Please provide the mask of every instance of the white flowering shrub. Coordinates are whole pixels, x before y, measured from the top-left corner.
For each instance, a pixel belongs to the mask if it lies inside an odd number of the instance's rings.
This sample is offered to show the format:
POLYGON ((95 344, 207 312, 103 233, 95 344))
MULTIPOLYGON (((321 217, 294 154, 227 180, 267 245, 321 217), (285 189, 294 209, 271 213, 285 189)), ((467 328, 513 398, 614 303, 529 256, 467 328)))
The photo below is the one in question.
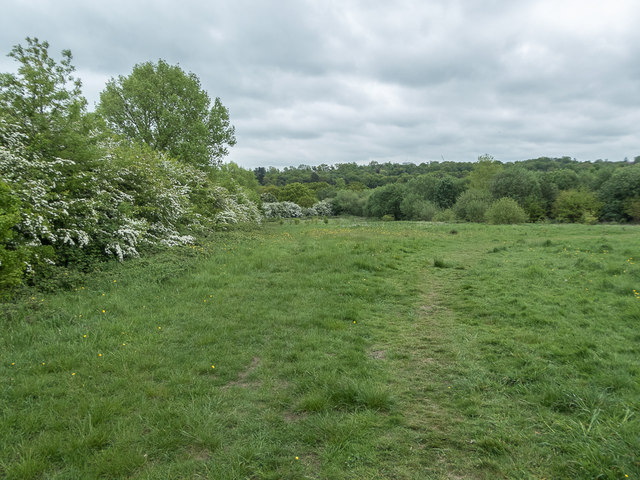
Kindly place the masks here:
POLYGON ((0 295, 4 292, 20 283, 25 268, 24 257, 25 251, 23 247, 11 248, 14 244, 13 240, 14 234, 13 229, 19 221, 19 203, 8 184, 0 181, 0 295))
POLYGON ((265 218, 299 218, 313 216, 331 216, 333 212, 332 204, 328 201, 324 200, 315 204, 309 208, 303 208, 295 203, 286 201, 282 202, 269 202, 263 203, 264 214, 265 218))
POLYGON ((122 260, 128 257, 137 257, 143 248, 149 246, 174 246, 194 243, 196 234, 210 229, 243 223, 259 223, 261 218, 258 208, 238 184, 233 193, 215 184, 207 172, 178 162, 148 148, 128 145, 103 144, 104 157, 87 168, 80 168, 72 160, 45 159, 27 150, 23 137, 16 128, 0 120, 0 256, 0 271, 7 283, 35 266, 33 254, 38 255, 38 262, 67 262, 77 257, 79 251, 91 256, 110 256, 122 260))
POLYGON ((234 194, 230 193, 223 187, 215 187, 215 194, 216 202, 220 211, 215 215, 214 220, 215 224, 222 227, 229 225, 243 223, 261 223, 261 214, 256 204, 248 199, 247 195, 241 190, 234 194))
POLYGON ((333 206, 330 202, 326 200, 322 200, 311 207, 307 209, 303 209, 306 216, 315 216, 328 217, 333 215, 333 206))
POLYGON ((304 216, 301 207, 295 203, 286 201, 282 202, 263 203, 264 214, 266 218, 300 218, 304 216))
MULTIPOLYGON (((63 171, 64 167, 74 164, 71 160, 54 159, 47 161, 34 154, 29 154, 24 143, 24 136, 19 133, 18 128, 0 119, 0 180, 10 188, 19 206, 17 223, 12 227, 15 233, 14 243, 33 247, 55 243, 59 240, 55 230, 57 226, 65 224, 64 220, 69 214, 70 205, 64 191, 60 191, 59 186, 64 184, 65 177, 63 171)), ((65 228, 64 237, 73 237, 76 233, 73 228, 65 228)))

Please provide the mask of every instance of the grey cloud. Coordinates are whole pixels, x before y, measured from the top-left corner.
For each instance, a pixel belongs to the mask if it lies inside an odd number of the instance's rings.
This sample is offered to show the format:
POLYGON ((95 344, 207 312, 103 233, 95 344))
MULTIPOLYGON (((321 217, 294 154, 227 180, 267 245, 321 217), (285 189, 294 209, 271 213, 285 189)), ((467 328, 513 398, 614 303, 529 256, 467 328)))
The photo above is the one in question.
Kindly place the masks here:
MULTIPOLYGON (((6 51, 29 35, 49 40, 56 55, 64 48, 70 48, 90 102, 96 102, 107 78, 129 74, 134 64, 162 58, 198 75, 211 97, 219 96, 230 111, 239 142, 228 158, 248 167, 349 162, 386 161, 472 160, 487 152, 502 160, 569 155, 585 160, 600 158, 618 159, 640 155, 640 143, 634 130, 640 119, 640 34, 632 23, 640 12, 634 1, 617 0, 604 7, 598 2, 527 0, 521 2, 441 0, 360 1, 356 0, 235 2, 137 2, 117 0, 106 4, 66 0, 58 2, 10 0, 0 21, 0 49, 6 51)), ((14 69, 11 61, 0 59, 2 72, 14 69)))

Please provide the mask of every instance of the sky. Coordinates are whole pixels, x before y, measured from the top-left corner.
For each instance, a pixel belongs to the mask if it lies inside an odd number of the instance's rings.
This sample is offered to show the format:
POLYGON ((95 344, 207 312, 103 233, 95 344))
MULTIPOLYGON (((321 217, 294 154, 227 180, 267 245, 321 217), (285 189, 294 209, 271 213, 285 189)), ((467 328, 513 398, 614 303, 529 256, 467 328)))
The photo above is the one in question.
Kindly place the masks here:
POLYGON ((138 1, 4 0, 0 23, 0 72, 15 72, 17 63, 4 55, 28 36, 50 42, 49 54, 59 60, 61 51, 69 48, 91 110, 109 78, 129 75, 135 64, 162 59, 198 76, 211 98, 220 97, 236 128, 237 144, 226 159, 246 168, 380 162, 474 161, 484 153, 504 162, 533 158, 569 156, 581 161, 632 159, 640 154, 640 5, 637 0, 306 0, 224 0, 138 1))

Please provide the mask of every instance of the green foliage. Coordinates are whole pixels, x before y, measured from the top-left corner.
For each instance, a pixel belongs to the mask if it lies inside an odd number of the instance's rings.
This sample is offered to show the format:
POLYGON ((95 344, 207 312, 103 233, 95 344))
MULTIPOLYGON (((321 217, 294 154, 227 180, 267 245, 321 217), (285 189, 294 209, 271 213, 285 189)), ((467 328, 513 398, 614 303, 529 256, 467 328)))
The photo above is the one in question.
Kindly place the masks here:
POLYGON ((257 181, 258 181, 260 185, 264 185, 264 178, 266 174, 266 170, 265 167, 258 167, 253 169, 253 171, 257 181))
POLYGON ((436 205, 445 209, 450 208, 454 205, 459 194, 464 190, 464 183, 454 177, 448 175, 441 177, 437 183, 436 182, 435 196, 433 200, 436 205))
POLYGON ((430 201, 439 208, 450 208, 455 203, 456 199, 464 189, 464 182, 450 175, 434 174, 416 176, 408 181, 406 187, 409 194, 416 198, 430 201))
POLYGON ((431 221, 440 210, 433 202, 420 197, 414 193, 410 193, 404 197, 400 206, 403 218, 411 220, 431 221))
POLYGON ((213 183, 223 187, 232 194, 237 194, 241 192, 250 200, 258 206, 262 201, 259 192, 260 186, 255 176, 252 171, 243 168, 232 162, 220 164, 218 169, 213 169, 208 172, 209 180, 213 183))
POLYGON ((625 213, 630 217, 632 221, 636 222, 640 222, 640 196, 636 196, 627 200, 625 206, 625 213))
POLYGON ((21 133, 25 135, 30 152, 47 157, 77 158, 77 154, 86 140, 83 135, 88 133, 83 122, 83 117, 86 101, 81 95, 81 82, 72 75, 76 68, 71 64, 72 56, 70 50, 63 50, 61 62, 57 62, 48 55, 49 42, 41 42, 36 38, 26 37, 27 46, 15 45, 8 55, 19 63, 17 74, 4 73, 0 74, 0 113, 7 122, 18 126, 21 133))
POLYGON ((522 205, 529 198, 536 198, 540 197, 540 186, 537 177, 534 173, 519 166, 512 166, 497 173, 493 178, 490 185, 490 190, 495 200, 506 197, 512 198, 522 205))
MULTIPOLYGON (((355 197, 345 196, 340 191, 358 189, 371 193, 378 187, 397 183, 405 189, 402 198, 399 217, 405 219, 427 219, 440 214, 441 209, 451 208, 466 190, 489 191, 494 200, 507 196, 515 199, 528 215, 529 222, 555 218, 554 204, 561 190, 581 189, 596 193, 606 205, 604 194, 613 202, 601 211, 602 219, 627 221, 631 218, 628 213, 629 201, 635 194, 627 196, 614 193, 612 175, 617 171, 626 169, 630 166, 628 162, 579 162, 569 157, 555 158, 542 157, 511 164, 500 163, 489 155, 482 155, 473 163, 433 162, 416 165, 371 162, 367 165, 348 164, 288 167, 281 171, 273 167, 257 172, 265 185, 276 193, 286 184, 310 182, 318 198, 332 198, 339 212, 342 204, 355 197)), ((458 217, 467 218, 467 214, 461 210, 464 200, 456 210, 458 217)), ((485 202, 477 202, 477 211, 481 212, 485 202)), ((477 220, 481 218, 481 213, 471 215, 477 220)), ((364 211, 364 215, 370 215, 372 211, 364 211)), ((350 211, 360 211, 356 206, 350 211)))
POLYGON ((262 201, 269 202, 277 202, 280 190, 280 187, 273 185, 268 185, 263 187, 260 187, 259 191, 261 195, 268 195, 267 199, 262 201))
POLYGON ((501 163, 493 158, 491 155, 486 154, 479 157, 477 162, 473 166, 473 168, 469 175, 470 185, 469 183, 469 188, 481 191, 489 190, 492 182, 495 175, 501 171, 503 167, 501 163))
POLYGON ((621 221, 630 220, 630 215, 624 210, 630 200, 636 197, 640 197, 640 164, 638 164, 618 169, 612 173, 609 179, 602 184, 599 193, 599 197, 603 201, 602 216, 605 220, 621 221))
POLYGON ((530 196, 522 200, 520 205, 522 206, 530 222, 534 222, 542 220, 547 216, 548 212, 544 200, 540 197, 530 196))
POLYGON ((6 244, 10 242, 13 237, 12 228, 19 223, 20 218, 19 211, 20 202, 14 195, 10 186, 0 179, 0 244, 6 244))
MULTIPOLYGON (((550 181, 547 174, 538 174, 538 178, 540 187, 540 197, 533 200, 539 205, 542 212, 538 217, 549 217, 552 215, 553 205, 560 192, 559 187, 552 181, 550 181)), ((535 216, 530 215, 530 220, 536 220, 535 216)))
POLYGON ((270 192, 265 192, 260 194, 260 198, 261 202, 266 203, 274 203, 278 201, 277 197, 272 193, 270 192))
POLYGON ((355 191, 363 191, 367 190, 367 186, 361 182, 357 181, 354 181, 349 183, 346 187, 348 190, 355 191))
POLYGON ((0 179, 0 298, 4 294, 10 291, 21 283, 24 269, 25 269, 25 249, 19 245, 14 244, 14 232, 13 230, 20 220, 20 202, 13 194, 9 185, 0 179))
MULTIPOLYGON (((49 42, 41 42, 36 38, 26 38, 27 46, 16 45, 9 54, 18 64, 17 74, 9 73, 0 73, 0 116, 7 124, 11 124, 22 136, 22 144, 26 146, 25 156, 29 157, 34 156, 50 160, 58 158, 74 161, 65 165, 67 180, 83 168, 91 168, 91 163, 99 157, 97 126, 95 115, 85 113, 87 101, 81 96, 81 81, 73 76, 75 68, 71 63, 72 57, 70 50, 63 50, 61 62, 57 62, 48 55, 49 42)), ((59 183, 57 187, 60 192, 70 188, 67 184, 59 183)))
POLYGON ((390 215, 397 220, 401 219, 402 215, 401 205, 405 192, 404 186, 399 184, 391 184, 373 190, 367 201, 365 208, 365 212, 367 216, 381 218, 385 215, 390 215))
POLYGON ((178 66, 172 66, 160 59, 157 64, 150 62, 136 65, 128 77, 120 76, 109 81, 100 96, 100 103, 97 110, 115 132, 131 140, 145 143, 155 149, 187 163, 200 167, 220 164, 224 156, 228 154, 228 148, 236 143, 234 127, 230 125, 228 111, 217 97, 212 105, 208 95, 201 87, 198 77, 192 73, 187 74, 178 66))
POLYGON ((331 185, 326 182, 322 181, 311 183, 307 183, 306 185, 309 189, 313 191, 315 196, 320 200, 324 200, 332 198, 337 194, 337 189, 335 186, 331 185))
POLYGON ((331 200, 335 214, 338 215, 346 214, 344 215, 364 216, 365 210, 365 205, 366 205, 369 192, 365 190, 361 191, 343 190, 339 190, 334 198, 331 200))
POLYGON ((514 199, 506 197, 493 202, 486 213, 486 218, 489 223, 494 224, 515 224, 527 222, 528 216, 524 210, 514 199))
MULTIPOLYGON (((543 197, 538 173, 525 169, 523 166, 517 165, 506 168, 495 175, 490 185, 490 190, 494 199, 509 198, 514 199, 524 210, 527 216, 530 221, 536 221, 546 216, 548 207, 551 201, 543 197)), ((554 196, 554 189, 545 189, 546 195, 554 196)))
POLYGON ((454 210, 452 209, 442 209, 444 210, 439 210, 433 217, 433 221, 438 222, 444 222, 448 223, 453 222, 456 220, 456 216, 454 210))
POLYGON ((546 181, 554 184, 560 191, 576 189, 580 188, 580 179, 577 173, 573 170, 564 168, 566 169, 556 169, 549 172, 545 176, 546 181))
POLYGON ((318 200, 313 191, 306 185, 298 182, 294 182, 283 187, 278 193, 278 198, 280 202, 284 201, 296 203, 302 207, 308 208, 315 204, 318 200))
POLYGON ((485 221, 485 214, 491 203, 491 194, 486 190, 469 189, 459 196, 453 209, 457 218, 461 220, 473 222, 481 222, 485 221))
POLYGON ((238 186, 250 191, 257 191, 259 187, 259 184, 252 171, 243 168, 233 162, 221 164, 219 169, 215 170, 212 174, 215 181, 226 188, 231 189, 238 186))
POLYGON ((593 219, 597 219, 602 205, 593 193, 583 189, 579 190, 567 190, 560 193, 554 204, 554 215, 556 219, 562 222, 581 223, 592 223, 593 219))

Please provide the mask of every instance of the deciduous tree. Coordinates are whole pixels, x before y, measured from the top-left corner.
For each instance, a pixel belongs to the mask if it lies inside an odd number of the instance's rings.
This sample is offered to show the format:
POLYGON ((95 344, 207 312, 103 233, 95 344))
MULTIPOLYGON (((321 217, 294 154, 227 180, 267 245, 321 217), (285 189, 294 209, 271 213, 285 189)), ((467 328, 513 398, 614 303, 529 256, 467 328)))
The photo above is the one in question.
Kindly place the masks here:
POLYGON ((219 164, 228 153, 228 148, 236 144, 235 129, 230 123, 228 110, 217 97, 211 106, 210 96, 201 88, 199 77, 192 73, 186 73, 178 66, 173 66, 160 59, 157 64, 148 62, 136 65, 129 76, 110 80, 101 94, 98 111, 114 131, 132 140, 142 142, 177 159, 200 167, 219 164))
POLYGON ((70 50, 62 50, 62 60, 58 62, 48 54, 49 43, 26 37, 27 46, 15 45, 8 55, 18 63, 17 73, 0 73, 0 114, 8 123, 18 126, 22 134, 26 136, 25 143, 29 151, 46 159, 57 157, 79 161, 83 160, 87 152, 90 126, 85 115, 86 100, 81 94, 81 81, 74 76, 75 67, 71 64, 72 56, 70 50))

